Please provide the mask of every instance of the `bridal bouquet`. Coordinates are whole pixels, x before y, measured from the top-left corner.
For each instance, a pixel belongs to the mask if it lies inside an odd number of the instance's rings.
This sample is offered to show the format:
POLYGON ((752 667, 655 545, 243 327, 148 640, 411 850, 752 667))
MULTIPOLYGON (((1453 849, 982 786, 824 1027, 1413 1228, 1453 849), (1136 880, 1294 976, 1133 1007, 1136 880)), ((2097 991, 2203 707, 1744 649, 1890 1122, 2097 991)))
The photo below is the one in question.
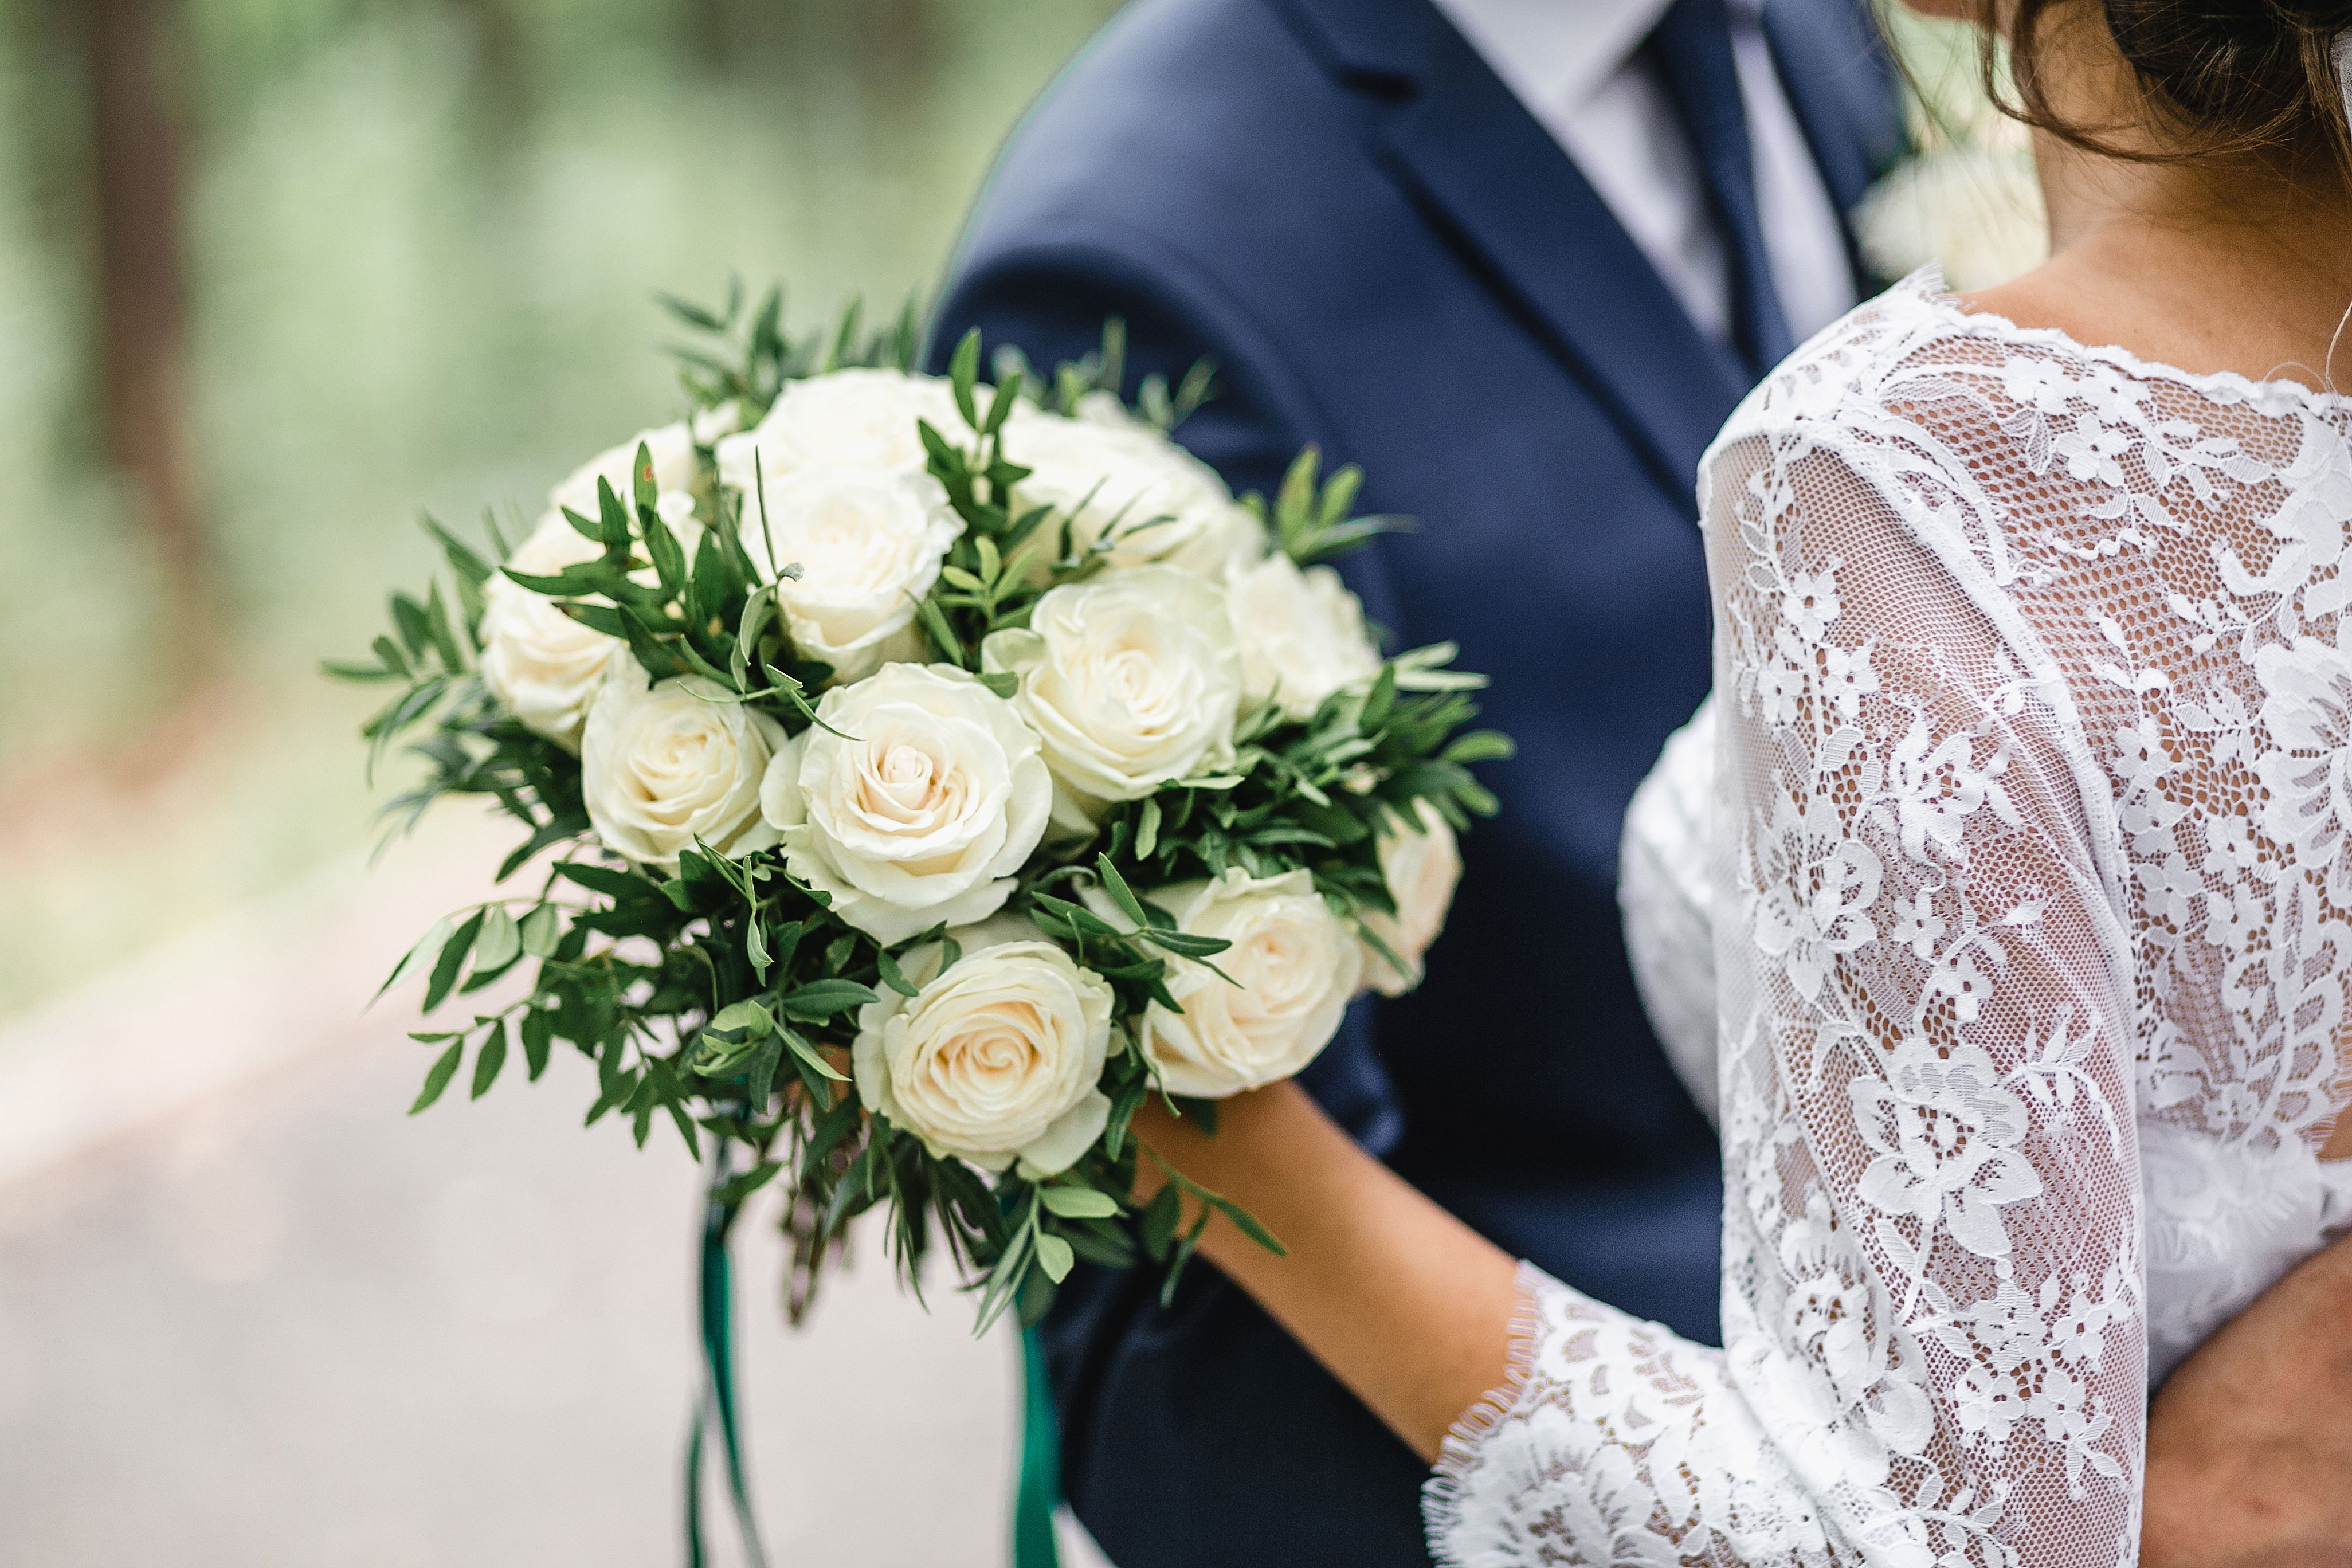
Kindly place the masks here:
POLYGON ((424 775, 394 805, 413 816, 444 795, 488 795, 520 829, 499 876, 530 885, 436 924, 386 981, 423 973, 427 1014, 529 971, 488 1006, 415 1036, 436 1049, 414 1110, 432 1105, 466 1069, 479 1098, 519 1054, 534 1080, 559 1043, 593 1061, 598 1089, 586 1119, 668 1129, 715 1168, 714 1214, 774 1186, 794 1252, 788 1300, 797 1319, 843 1226, 878 1204, 902 1269, 943 1243, 977 1291, 982 1323, 1013 1306, 1033 1321, 1076 1259, 1181 1268, 1213 1209, 1276 1247, 1247 1213, 1178 1177, 1137 1215, 1129 1117, 1153 1093, 1188 1109, 1294 1074, 1329 1041, 1354 994, 1410 987, 1459 875, 1454 831, 1494 804, 1464 764, 1509 751, 1499 734, 1457 731, 1475 711, 1448 646, 1384 657, 1328 560, 1382 526, 1349 517, 1356 469, 1321 480, 1310 449, 1271 503, 1235 499, 1167 432, 1204 394, 1205 374, 1121 405, 1117 330, 1100 354, 1040 377, 1007 356, 983 384, 976 334, 940 379, 915 374, 916 328, 788 336, 774 295, 754 311, 671 306, 701 336, 684 354, 691 412, 581 467, 517 539, 490 521, 478 546, 429 521, 449 569, 422 597, 397 593, 372 659, 330 669, 397 690, 364 730, 377 757, 404 742, 424 775))

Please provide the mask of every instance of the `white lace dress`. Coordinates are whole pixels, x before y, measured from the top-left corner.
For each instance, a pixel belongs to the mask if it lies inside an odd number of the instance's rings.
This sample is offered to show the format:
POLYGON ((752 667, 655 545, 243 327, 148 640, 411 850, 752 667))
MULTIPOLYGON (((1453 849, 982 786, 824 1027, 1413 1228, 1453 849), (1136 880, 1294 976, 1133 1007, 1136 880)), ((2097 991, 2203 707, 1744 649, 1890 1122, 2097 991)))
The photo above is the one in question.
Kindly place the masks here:
POLYGON ((1655 993, 1690 988, 1689 931, 1712 927, 1726 1195, 1722 1352, 1698 1347, 1528 1270, 1517 1376, 1453 1438, 1427 1500, 1433 1553, 1448 1564, 1888 1564, 2120 1568, 2137 1562, 2144 1422, 2151 1383, 2221 1321, 2352 1219, 2352 1163, 2316 1160, 2343 1101, 2352 966, 2352 401, 2227 375, 2192 376, 1960 310, 1923 274, 1813 340, 1744 404, 1707 457, 1700 482, 1717 609, 1716 724, 1668 758, 1714 777, 1654 784, 1645 870, 1657 900, 1629 890, 1655 993), (1711 875, 1694 891, 1691 856, 1711 841, 1711 875))

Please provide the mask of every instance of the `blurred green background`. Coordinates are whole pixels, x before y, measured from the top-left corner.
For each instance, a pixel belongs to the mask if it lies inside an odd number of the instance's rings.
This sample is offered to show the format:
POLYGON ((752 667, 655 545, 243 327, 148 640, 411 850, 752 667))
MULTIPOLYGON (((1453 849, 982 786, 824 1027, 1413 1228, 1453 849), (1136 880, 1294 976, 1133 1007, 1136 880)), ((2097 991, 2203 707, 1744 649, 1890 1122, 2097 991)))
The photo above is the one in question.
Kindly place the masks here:
MULTIPOLYGON (((935 286, 978 183, 1024 108, 1117 0, 6 0, 0 11, 0 1018, 20 1012, 368 840, 373 804, 352 731, 375 693, 319 679, 317 660, 363 649, 387 590, 428 570, 418 510, 469 524, 484 505, 532 509, 548 484, 591 453, 678 409, 652 292, 717 298, 730 272, 791 282, 795 321, 829 318, 854 289, 886 311, 935 286)), ((1896 28, 1937 110, 1914 117, 1925 145, 1991 138, 1987 156, 1927 159, 1870 221, 1890 273, 1945 252, 1964 288, 2015 269, 2039 245, 2021 142, 1990 130, 1964 32, 1905 19, 1896 28)))
POLYGON ((373 695, 318 679, 317 659, 363 647, 388 589, 427 570, 416 511, 470 521, 485 504, 529 506, 572 464, 678 407, 651 291, 717 297, 730 270, 792 282, 795 320, 829 316, 854 289, 884 309, 934 286, 979 179, 1024 106, 1115 0, 9 0, 0 10, 0 546, 6 563, 0 661, 0 1016, 20 1011, 368 837, 372 805, 352 731, 373 695))

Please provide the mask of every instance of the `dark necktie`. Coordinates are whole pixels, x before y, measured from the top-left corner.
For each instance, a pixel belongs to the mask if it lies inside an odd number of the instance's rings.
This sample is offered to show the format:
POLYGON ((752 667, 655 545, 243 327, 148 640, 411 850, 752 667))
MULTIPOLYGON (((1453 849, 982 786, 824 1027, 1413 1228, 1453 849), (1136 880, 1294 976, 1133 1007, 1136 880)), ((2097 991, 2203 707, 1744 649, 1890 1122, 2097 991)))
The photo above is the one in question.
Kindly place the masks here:
POLYGON ((1752 152, 1744 111, 1726 0, 1675 0, 1647 42, 1670 100, 1680 116, 1697 160, 1715 221, 1729 255, 1734 344, 1752 374, 1760 377, 1795 348, 1774 283, 1760 224, 1752 152))

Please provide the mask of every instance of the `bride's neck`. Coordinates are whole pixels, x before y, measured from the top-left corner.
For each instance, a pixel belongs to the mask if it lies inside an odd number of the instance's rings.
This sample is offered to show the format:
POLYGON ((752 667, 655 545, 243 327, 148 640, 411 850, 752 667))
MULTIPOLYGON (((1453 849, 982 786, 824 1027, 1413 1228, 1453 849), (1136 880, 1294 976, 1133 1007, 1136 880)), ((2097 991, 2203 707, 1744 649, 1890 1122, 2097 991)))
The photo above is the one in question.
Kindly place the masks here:
MULTIPOLYGON (((2141 357, 2199 374, 2230 371, 2255 379, 2289 379, 2325 387, 2330 343, 2352 300, 2352 195, 2333 162, 2311 157, 2295 172, 2254 158, 2147 164, 2093 153, 2038 132, 2034 152, 2050 219, 2052 258, 2032 273, 1969 298, 1968 303, 2027 325, 2054 327, 2086 343, 2120 345, 2141 357)), ((2332 387, 2352 390, 2352 330, 2336 345, 2332 387)))

